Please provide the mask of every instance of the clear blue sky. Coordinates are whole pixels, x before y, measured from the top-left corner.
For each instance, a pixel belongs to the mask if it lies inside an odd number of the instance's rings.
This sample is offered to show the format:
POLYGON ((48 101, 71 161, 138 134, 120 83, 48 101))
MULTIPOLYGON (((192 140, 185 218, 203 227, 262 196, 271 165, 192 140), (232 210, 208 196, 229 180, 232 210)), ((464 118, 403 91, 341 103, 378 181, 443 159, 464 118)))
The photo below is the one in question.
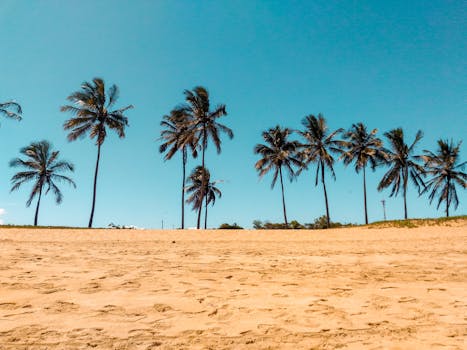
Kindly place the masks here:
MULTIPOLYGON (((128 112, 130 126, 124 141, 111 134, 103 145, 95 218, 95 226, 105 226, 110 222, 152 228, 179 226, 180 211, 181 159, 177 156, 165 163, 158 151, 161 116, 183 101, 182 91, 201 84, 210 90, 213 103, 226 103, 229 115, 222 121, 234 130, 235 140, 224 139, 222 155, 217 155, 211 146, 207 155, 207 165, 214 179, 225 180, 221 185, 223 196, 209 212, 211 228, 227 221, 250 227, 253 219, 282 221, 280 188, 270 189, 270 175, 259 181, 254 166, 257 158, 252 151, 255 144, 261 141, 261 131, 278 124, 298 129, 305 114, 323 113, 332 129, 350 127, 352 123, 361 121, 382 133, 396 127, 403 127, 410 141, 420 127, 426 134, 417 150, 433 149, 439 137, 461 140, 467 135, 466 106, 467 9, 464 1, 93 1, 30 1, 0 0, 0 100, 16 99, 24 107, 24 121, 0 120, 0 208, 6 211, 0 217, 5 223, 31 224, 35 207, 25 208, 30 186, 11 194, 9 181, 14 172, 8 165, 9 160, 17 155, 20 148, 35 140, 48 139, 61 151, 61 156, 75 163, 77 191, 63 185, 64 202, 56 207, 52 196, 44 197, 39 224, 86 226, 90 209, 96 148, 89 139, 68 143, 61 124, 70 116, 59 111, 69 94, 94 77, 103 77, 107 84, 117 83, 121 91, 120 105, 134 104, 135 109, 128 112)), ((344 222, 363 222, 362 178, 351 169, 336 165, 337 181, 328 181, 331 219, 344 222)), ((314 187, 312 172, 306 172, 296 181, 286 184, 286 198, 289 218, 309 223, 325 212, 322 187, 314 187)), ((388 198, 389 192, 378 193, 375 188, 384 171, 378 170, 368 176, 369 221, 382 219, 381 199, 386 199, 388 219, 403 217, 402 197, 388 198)), ((410 186, 408 200, 409 217, 443 216, 443 212, 428 204, 426 197, 419 198, 410 186)), ((453 214, 466 214, 466 192, 460 190, 460 207, 453 214)), ((187 208, 187 226, 195 226, 196 215, 187 208)), ((466 160, 467 150, 464 143, 461 150, 462 159, 466 160)), ((190 159, 189 170, 200 163, 190 159)))

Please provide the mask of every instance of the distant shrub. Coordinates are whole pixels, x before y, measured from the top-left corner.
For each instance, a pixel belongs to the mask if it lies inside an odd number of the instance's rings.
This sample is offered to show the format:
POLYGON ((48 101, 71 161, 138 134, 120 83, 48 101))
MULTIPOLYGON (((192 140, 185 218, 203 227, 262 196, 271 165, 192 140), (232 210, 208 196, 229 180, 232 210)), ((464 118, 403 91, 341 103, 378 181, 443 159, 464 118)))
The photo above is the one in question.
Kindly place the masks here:
POLYGON ((289 228, 294 229, 304 229, 305 227, 305 226, 301 224, 296 220, 292 220, 289 224, 289 228))
POLYGON ((253 228, 256 229, 263 229, 263 225, 262 221, 258 220, 254 220, 253 223, 253 228))
POLYGON ((242 229, 244 228, 240 226, 236 223, 234 223, 231 225, 227 223, 224 223, 219 226, 219 229, 242 229))

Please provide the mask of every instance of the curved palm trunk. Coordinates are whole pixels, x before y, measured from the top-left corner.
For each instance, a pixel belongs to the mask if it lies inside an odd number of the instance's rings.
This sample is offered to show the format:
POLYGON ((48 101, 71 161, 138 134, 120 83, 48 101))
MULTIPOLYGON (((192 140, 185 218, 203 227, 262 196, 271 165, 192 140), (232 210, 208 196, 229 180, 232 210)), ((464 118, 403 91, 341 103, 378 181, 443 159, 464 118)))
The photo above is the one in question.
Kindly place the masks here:
POLYGON ((95 207, 96 194, 97 180, 99 165, 100 158, 101 144, 98 144, 98 150, 96 163, 94 179, 93 191, 93 195, 92 206, 88 227, 89 228, 93 227, 92 226, 94 213, 95 207))
POLYGON ((39 191, 39 195, 36 207, 34 223, 34 226, 37 226, 38 222, 38 217, 40 204, 42 191, 42 184, 39 191))
POLYGON ((364 202, 365 220, 365 224, 368 224, 367 204, 366 187, 366 177, 365 168, 367 167, 363 167, 363 182, 364 198, 364 202))
POLYGON ((283 180, 281 167, 280 165, 279 169, 281 185, 282 195, 283 212, 285 224, 286 228, 288 228, 288 224, 286 210, 285 200, 284 191, 283 180))
POLYGON ((200 229, 201 215, 202 208, 202 204, 204 197, 204 189, 205 177, 205 173, 204 168, 205 170, 205 159, 206 139, 207 136, 206 133, 205 125, 203 125, 203 138, 202 157, 202 166, 203 170, 202 177, 202 188, 200 196, 201 205, 198 212, 197 225, 197 229, 200 229))
POLYGON ((323 187, 325 200, 326 212, 327 228, 330 228, 330 219, 328 201, 327 192, 325 183, 324 172, 324 165, 321 161, 321 176, 323 187))
POLYGON ((183 169, 182 174, 183 172, 182 189, 182 193, 181 208, 182 212, 181 223, 181 229, 184 229, 184 210, 185 198, 184 200, 185 192, 185 188, 186 170, 186 166, 187 156, 186 149, 187 148, 183 147, 182 152, 182 165, 183 169))

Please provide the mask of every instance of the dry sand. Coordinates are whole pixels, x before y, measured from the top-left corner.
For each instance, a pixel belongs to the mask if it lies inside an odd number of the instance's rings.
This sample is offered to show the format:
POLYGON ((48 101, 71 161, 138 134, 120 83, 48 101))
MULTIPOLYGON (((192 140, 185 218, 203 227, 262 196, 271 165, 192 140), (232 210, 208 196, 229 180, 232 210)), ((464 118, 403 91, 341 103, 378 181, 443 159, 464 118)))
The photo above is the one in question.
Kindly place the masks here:
POLYGON ((467 227, 465 222, 455 227, 391 228, 379 229, 357 228, 322 231, 179 231, 0 229, 0 349, 299 349, 466 349, 467 327, 467 227))

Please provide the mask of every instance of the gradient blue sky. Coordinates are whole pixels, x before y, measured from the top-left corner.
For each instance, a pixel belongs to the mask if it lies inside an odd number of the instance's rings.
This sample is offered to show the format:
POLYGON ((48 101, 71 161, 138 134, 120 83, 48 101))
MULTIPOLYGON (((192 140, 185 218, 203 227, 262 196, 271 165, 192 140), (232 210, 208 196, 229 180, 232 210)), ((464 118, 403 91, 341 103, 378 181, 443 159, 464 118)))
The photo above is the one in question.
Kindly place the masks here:
MULTIPOLYGON (((120 105, 134 104, 135 109, 128 112, 130 126, 124 141, 111 134, 103 145, 95 218, 95 226, 105 226, 110 222, 158 229, 163 219, 166 228, 178 227, 180 212, 181 159, 177 156, 165 163, 157 150, 161 116, 183 100, 182 91, 201 84, 210 90, 213 103, 226 103, 229 115, 222 121, 234 130, 235 138, 231 141, 225 137, 221 156, 209 148, 207 163, 213 178, 222 180, 223 196, 209 212, 209 227, 235 222, 249 228, 254 219, 282 221, 280 188, 270 189, 270 175, 260 181, 254 168, 257 158, 252 151, 255 144, 261 141, 261 131, 278 124, 298 129, 305 114, 323 113, 332 129, 349 127, 360 120, 381 133, 402 126, 411 142, 419 127, 426 133, 417 150, 433 149, 439 137, 461 140, 467 135, 466 106, 467 9, 464 1, 86 1, 32 1, 0 0, 0 100, 16 99, 24 107, 24 121, 0 120, 0 211, 4 223, 31 224, 35 208, 24 206, 31 187, 9 194, 9 180, 15 171, 8 166, 9 160, 17 155, 20 148, 35 140, 48 139, 61 151, 61 156, 75 163, 77 191, 63 185, 64 203, 56 207, 52 196, 44 197, 39 224, 86 226, 90 209, 96 148, 89 139, 68 143, 61 124, 70 116, 58 111, 70 93, 79 89, 81 83, 97 76, 104 78, 107 84, 116 83, 121 89, 120 105)), ((363 223, 362 178, 351 169, 336 165, 337 181, 328 180, 331 219, 344 222, 363 223)), ((314 187, 312 172, 305 172, 295 182, 286 184, 288 218, 310 223, 325 212, 322 187, 314 187)), ((388 219, 403 217, 402 197, 388 198, 389 192, 377 193, 376 186, 383 173, 382 169, 368 175, 369 221, 382 220, 381 200, 386 198, 388 219)), ((409 217, 443 216, 425 197, 419 198, 410 186, 408 200, 409 217)), ((460 190, 461 206, 451 214, 465 214, 466 192, 460 190)), ((187 208, 187 226, 195 226, 196 215, 187 208)), ((190 159, 189 170, 200 163, 190 159)), ((462 145, 461 156, 466 159, 466 147, 462 145)))

